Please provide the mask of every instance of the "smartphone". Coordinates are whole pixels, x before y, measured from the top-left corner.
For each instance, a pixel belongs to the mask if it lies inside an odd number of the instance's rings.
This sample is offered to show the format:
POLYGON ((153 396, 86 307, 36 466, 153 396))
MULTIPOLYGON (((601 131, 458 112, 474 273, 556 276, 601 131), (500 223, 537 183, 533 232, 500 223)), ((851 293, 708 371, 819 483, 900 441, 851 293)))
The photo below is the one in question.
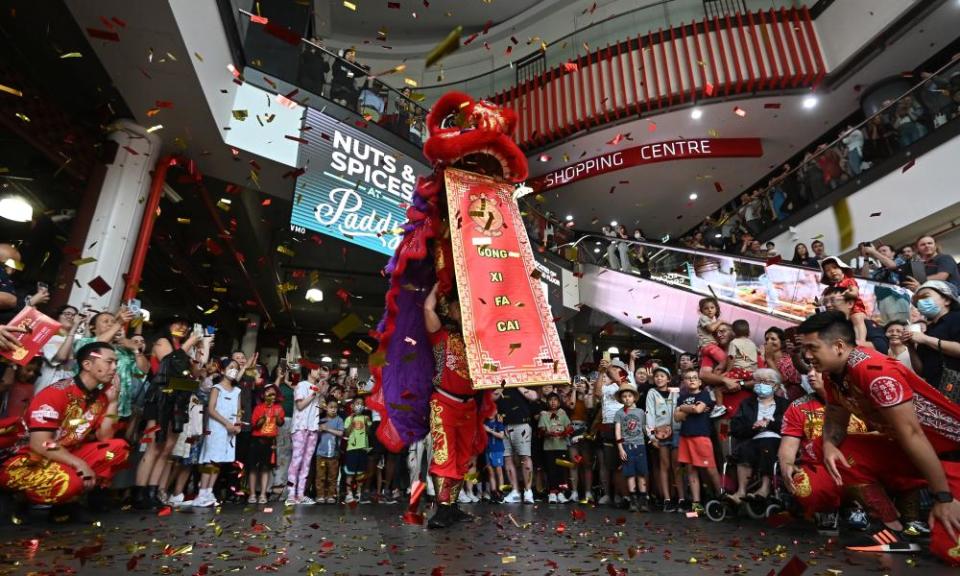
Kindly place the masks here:
POLYGON ((924 262, 914 261, 909 262, 910 268, 910 276, 914 278, 918 283, 922 284, 927 281, 926 274, 926 270, 924 262))
POLYGON ((203 328, 201 324, 200 323, 196 323, 193 325, 193 329, 192 334, 199 338, 203 335, 203 328))
POLYGON ((611 361, 611 355, 609 351, 604 351, 602 354, 602 358, 605 362, 610 363, 611 361))
POLYGON ((42 291, 46 291, 49 292, 49 287, 47 286, 49 285, 44 282, 37 282, 37 290, 38 292, 42 291))
POLYGON ((920 324, 911 324, 907 327, 909 331, 915 333, 921 333, 922 331, 920 324))
POLYGON ((348 377, 351 378, 356 378, 358 373, 358 368, 356 367, 350 367, 348 371, 348 377))
POLYGON ((127 301, 125 305, 128 310, 136 316, 140 316, 141 308, 141 300, 132 298, 127 301))

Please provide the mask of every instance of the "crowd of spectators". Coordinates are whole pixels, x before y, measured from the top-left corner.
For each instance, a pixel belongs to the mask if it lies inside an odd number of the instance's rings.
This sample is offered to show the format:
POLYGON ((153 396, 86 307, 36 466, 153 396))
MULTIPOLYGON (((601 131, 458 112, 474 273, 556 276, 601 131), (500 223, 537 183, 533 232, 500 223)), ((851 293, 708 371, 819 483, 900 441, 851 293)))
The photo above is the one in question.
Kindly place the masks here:
POLYGON ((769 227, 788 218, 797 211, 821 198, 953 120, 960 116, 960 62, 934 75, 924 72, 919 87, 896 101, 884 101, 879 112, 868 118, 850 120, 842 129, 826 137, 826 141, 815 144, 792 162, 785 163, 765 184, 744 193, 709 217, 685 237, 680 239, 680 243, 690 243, 697 234, 702 235, 702 244, 711 249, 747 255, 766 254, 753 243, 769 227))
POLYGON ((426 128, 425 123, 426 111, 414 102, 414 95, 410 87, 405 87, 398 93, 372 75, 369 67, 357 62, 357 52, 353 47, 338 51, 336 55, 323 48, 319 40, 315 40, 302 43, 299 65, 298 85, 317 94, 324 96, 342 106, 360 114, 368 121, 379 124, 405 139, 419 145, 425 138, 426 128))

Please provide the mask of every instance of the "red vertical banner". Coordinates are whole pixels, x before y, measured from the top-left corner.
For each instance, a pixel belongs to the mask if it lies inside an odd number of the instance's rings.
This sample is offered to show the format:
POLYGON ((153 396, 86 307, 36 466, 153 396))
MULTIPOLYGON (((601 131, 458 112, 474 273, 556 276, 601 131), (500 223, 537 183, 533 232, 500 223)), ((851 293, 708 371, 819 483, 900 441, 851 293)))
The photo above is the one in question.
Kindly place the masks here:
POLYGON ((469 370, 475 389, 569 383, 569 376, 560 342, 534 262, 533 255, 517 205, 513 198, 514 185, 466 171, 447 169, 445 173, 447 203, 451 219, 462 223, 451 231, 454 264, 469 370))

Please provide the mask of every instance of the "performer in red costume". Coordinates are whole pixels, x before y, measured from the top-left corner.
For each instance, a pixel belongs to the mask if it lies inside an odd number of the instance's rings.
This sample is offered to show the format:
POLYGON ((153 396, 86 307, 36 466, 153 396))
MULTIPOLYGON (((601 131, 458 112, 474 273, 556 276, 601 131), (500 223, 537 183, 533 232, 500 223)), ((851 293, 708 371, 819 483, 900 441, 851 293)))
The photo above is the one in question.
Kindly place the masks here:
POLYGON ((933 495, 935 503, 930 515, 932 553, 952 565, 960 566, 960 465, 960 408, 900 363, 873 350, 856 346, 853 326, 841 312, 825 312, 809 317, 798 328, 805 351, 812 359, 814 367, 823 374, 827 405, 823 429, 823 462, 829 474, 838 485, 868 481, 880 484, 895 492, 924 479, 933 495), (845 442, 851 414, 860 417, 869 427, 884 434, 884 441, 867 449, 856 449, 845 442))
POLYGON ((433 456, 430 466, 430 474, 433 479, 438 507, 428 523, 428 528, 444 528, 459 520, 471 518, 457 504, 460 489, 473 457, 483 452, 486 446, 486 435, 481 424, 495 414, 490 391, 478 393, 474 391, 469 377, 465 346, 460 326, 460 308, 456 293, 451 294, 441 302, 442 316, 437 313, 437 293, 439 285, 435 285, 427 297, 424 306, 424 317, 437 368, 434 380, 435 391, 430 400, 430 432, 433 443, 433 456))
POLYGON ((0 486, 7 490, 23 492, 29 501, 41 504, 60 504, 69 502, 97 486, 108 486, 116 472, 126 464, 129 449, 125 440, 113 438, 117 414, 116 356, 111 344, 95 342, 82 347, 75 355, 81 372, 72 379, 62 380, 46 388, 33 398, 24 415, 29 433, 16 454, 0 467, 0 486))
POLYGON ((482 452, 487 438, 482 428, 484 419, 496 410, 489 393, 476 395, 469 378, 462 336, 459 332, 459 307, 456 296, 450 230, 462 216, 447 214, 444 170, 450 166, 518 184, 527 178, 526 158, 511 137, 516 125, 516 114, 486 101, 475 101, 465 93, 451 92, 437 100, 426 119, 430 135, 423 152, 433 165, 434 173, 419 179, 403 228, 403 237, 385 271, 390 279, 385 315, 374 333, 380 344, 369 365, 376 382, 367 404, 383 416, 376 434, 384 446, 395 453, 431 433, 435 455, 431 467, 440 506, 430 525, 442 528, 465 516, 454 503, 469 460, 482 452), (434 308, 439 301, 441 309, 439 316, 434 308))

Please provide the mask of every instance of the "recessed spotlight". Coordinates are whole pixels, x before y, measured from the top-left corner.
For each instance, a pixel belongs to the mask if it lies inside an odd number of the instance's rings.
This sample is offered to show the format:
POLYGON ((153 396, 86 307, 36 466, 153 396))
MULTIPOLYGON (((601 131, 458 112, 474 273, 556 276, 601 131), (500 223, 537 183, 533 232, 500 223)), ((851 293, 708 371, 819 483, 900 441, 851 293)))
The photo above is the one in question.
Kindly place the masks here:
POLYGON ((17 222, 30 222, 33 218, 33 207, 27 200, 19 196, 10 196, 0 200, 0 213, 5 219, 17 222))
POLYGON ((720 233, 716 233, 715 236, 715 238, 719 239, 722 238, 722 234, 720 233))
POLYGON ((569 221, 573 221, 574 218, 573 215, 569 214, 567 216, 566 214, 565 220, 569 222, 569 221))
POLYGON ((802 104, 803 108, 808 109, 812 109, 816 107, 818 103, 818 97, 810 95, 803 99, 802 104))
POLYGON ((696 193, 691 193, 689 196, 689 200, 693 201, 698 199, 698 194, 696 193))
POLYGON ((703 114, 702 110, 699 108, 693 108, 691 111, 691 118, 695 120, 697 120, 701 118, 703 114))
POLYGON ((224 197, 220 199, 220 203, 221 202, 225 204, 230 205, 232 204, 232 200, 224 197))
POLYGON ((616 220, 612 220, 610 224, 613 228, 614 227, 618 226, 618 222, 616 220))
POLYGON ((600 253, 600 249, 599 248, 595 248, 594 251, 594 253, 600 253))
POLYGON ((332 341, 329 337, 325 337, 321 339, 322 343, 328 344, 332 342, 332 341))
POLYGON ((321 358, 321 362, 324 363, 332 363, 332 358, 329 356, 324 356, 321 358))

